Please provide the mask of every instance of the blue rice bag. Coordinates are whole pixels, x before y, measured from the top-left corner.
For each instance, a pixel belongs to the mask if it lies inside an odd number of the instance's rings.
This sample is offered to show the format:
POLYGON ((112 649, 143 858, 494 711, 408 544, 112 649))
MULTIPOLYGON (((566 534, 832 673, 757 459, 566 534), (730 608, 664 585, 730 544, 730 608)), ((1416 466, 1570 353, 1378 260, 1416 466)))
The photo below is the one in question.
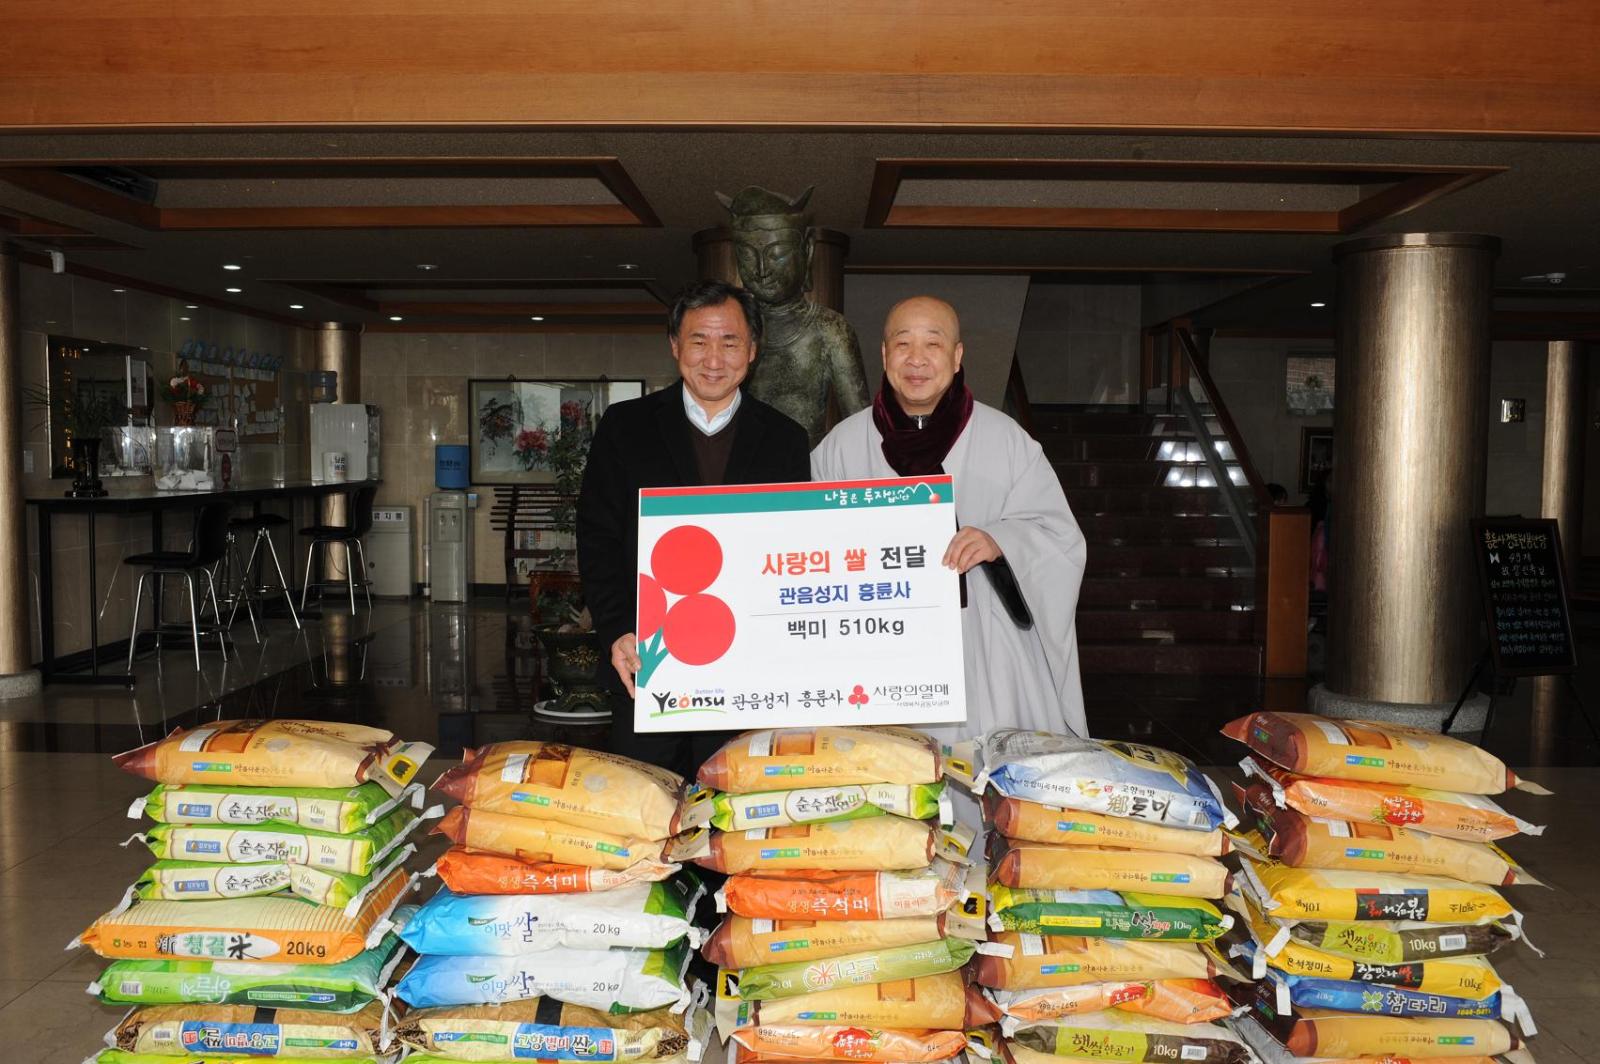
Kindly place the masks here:
POLYGON ((527 895, 464 895, 442 887, 409 922, 401 935, 408 946, 422 955, 519 955, 553 948, 598 949, 617 948, 660 949, 689 937, 693 946, 699 945, 701 935, 692 923, 695 906, 705 889, 696 876, 687 874, 662 882, 637 882, 604 892, 527 895))
POLYGON ((545 996, 576 1005, 616 1013, 685 1006, 692 999, 684 978, 691 952, 686 941, 666 950, 556 948, 515 956, 421 956, 395 987, 393 993, 414 1008, 496 1004, 545 996))
POLYGON ((987 785, 1006 796, 1060 808, 1129 818, 1179 828, 1204 831, 1237 826, 1237 818, 1226 808, 1214 784, 1188 759, 1167 750, 1137 744, 1013 729, 997 729, 983 738, 980 748, 983 769, 973 785, 980 795, 987 785))

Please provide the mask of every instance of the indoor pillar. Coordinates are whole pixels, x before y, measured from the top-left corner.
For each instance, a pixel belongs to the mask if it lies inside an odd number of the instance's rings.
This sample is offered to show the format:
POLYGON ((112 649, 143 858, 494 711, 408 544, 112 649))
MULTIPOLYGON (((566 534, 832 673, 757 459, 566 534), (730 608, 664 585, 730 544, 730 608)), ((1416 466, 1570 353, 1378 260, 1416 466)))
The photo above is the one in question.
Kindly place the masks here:
POLYGON ((10 456, 0 461, 0 699, 22 697, 40 690, 40 674, 31 667, 31 622, 29 609, 25 489, 21 459, 23 451, 23 371, 19 332, 20 312, 19 265, 15 247, 0 242, 0 455, 10 456))
POLYGON ((1548 343, 1542 487, 1540 516, 1557 520, 1569 590, 1576 585, 1582 551, 1583 479, 1585 448, 1584 427, 1587 397, 1587 348, 1582 342, 1563 340, 1548 343))
MULTIPOLYGON (((319 370, 337 373, 336 401, 340 403, 360 402, 360 324, 323 322, 315 330, 315 366, 319 370)), ((343 525, 347 517, 344 495, 328 495, 322 503, 322 524, 343 525)), ((324 578, 331 581, 341 581, 347 578, 343 548, 328 547, 323 572, 324 578)), ((321 476, 321 454, 310 454, 316 476, 321 476)))
POLYGON ((1492 276, 1498 240, 1477 234, 1391 234, 1342 244, 1334 252, 1338 268, 1336 344, 1338 369, 1332 502, 1327 689, 1313 693, 1313 708, 1342 715, 1425 716, 1424 704, 1449 706, 1459 695, 1481 652, 1481 606, 1468 522, 1484 513, 1492 276))
MULTIPOLYGON (((811 302, 835 310, 843 310, 844 261, 849 248, 849 239, 844 233, 826 229, 812 229, 813 247, 810 282, 806 296, 811 302)), ((699 275, 702 279, 721 280, 737 286, 740 282, 731 229, 724 227, 698 231, 692 241, 698 259, 699 275)))

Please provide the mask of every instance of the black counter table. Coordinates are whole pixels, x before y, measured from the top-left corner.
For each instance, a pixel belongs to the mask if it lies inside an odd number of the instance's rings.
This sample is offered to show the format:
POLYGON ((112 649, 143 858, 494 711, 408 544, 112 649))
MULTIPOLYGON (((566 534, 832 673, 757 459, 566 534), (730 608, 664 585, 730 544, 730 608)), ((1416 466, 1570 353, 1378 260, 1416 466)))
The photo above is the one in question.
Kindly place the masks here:
MULTIPOLYGON (((264 504, 281 500, 293 505, 301 499, 348 493, 374 481, 318 482, 298 480, 206 490, 155 491, 149 480, 139 479, 137 488, 121 491, 113 482, 107 485, 111 493, 101 498, 73 498, 58 494, 29 497, 26 503, 37 508, 42 676, 46 683, 115 684, 133 687, 133 676, 121 670, 101 671, 102 657, 126 655, 126 640, 104 647, 100 645, 96 544, 97 515, 148 512, 151 517, 151 550, 165 550, 163 516, 170 510, 191 511, 212 501, 225 501, 259 514, 264 504), (88 591, 90 649, 79 653, 56 657, 54 644, 53 557, 52 541, 53 525, 57 516, 82 516, 87 521, 88 591)), ((294 585, 294 549, 289 550, 288 581, 294 585)), ((160 603, 155 603, 158 621, 160 603)))

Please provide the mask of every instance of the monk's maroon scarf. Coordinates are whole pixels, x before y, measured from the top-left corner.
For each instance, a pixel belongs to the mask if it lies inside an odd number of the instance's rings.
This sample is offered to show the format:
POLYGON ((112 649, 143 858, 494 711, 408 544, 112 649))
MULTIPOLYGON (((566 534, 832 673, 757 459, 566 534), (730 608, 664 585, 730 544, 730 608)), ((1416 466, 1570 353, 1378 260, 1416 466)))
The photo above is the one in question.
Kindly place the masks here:
POLYGON ((943 472, 942 464, 971 417, 974 399, 964 382, 964 371, 958 369, 951 384, 920 428, 912 416, 905 413, 885 376, 873 404, 873 420, 882 437, 882 451, 889 465, 901 476, 924 476, 943 472))

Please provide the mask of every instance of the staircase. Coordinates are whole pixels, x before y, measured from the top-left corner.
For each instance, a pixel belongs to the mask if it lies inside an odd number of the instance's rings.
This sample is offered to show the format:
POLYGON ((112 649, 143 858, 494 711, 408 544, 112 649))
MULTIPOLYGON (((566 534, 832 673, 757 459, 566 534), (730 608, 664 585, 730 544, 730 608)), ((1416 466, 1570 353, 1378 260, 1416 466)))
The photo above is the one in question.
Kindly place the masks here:
MULTIPOLYGON (((1033 428, 1058 476, 1088 544, 1087 570, 1079 598, 1077 625, 1081 670, 1086 674, 1165 674, 1260 675, 1263 657, 1256 630, 1256 582, 1249 556, 1183 416, 1134 413, 1078 413, 1033 407, 1033 428)), ((1226 462, 1234 456, 1214 422, 1206 427, 1219 442, 1219 456, 1226 462)), ((1234 482, 1243 485, 1242 473, 1230 466, 1234 482)))

